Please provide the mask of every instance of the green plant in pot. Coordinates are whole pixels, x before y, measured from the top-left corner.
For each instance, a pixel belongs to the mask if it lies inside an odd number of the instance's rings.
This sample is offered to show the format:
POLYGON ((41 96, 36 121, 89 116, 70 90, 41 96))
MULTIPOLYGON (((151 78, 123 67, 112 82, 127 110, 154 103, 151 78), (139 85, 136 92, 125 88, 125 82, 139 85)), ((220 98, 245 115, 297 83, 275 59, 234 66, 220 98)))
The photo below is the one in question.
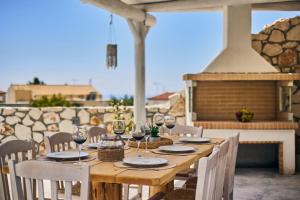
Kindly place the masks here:
POLYGON ((154 142, 155 141, 159 141, 160 140, 159 131, 159 127, 157 126, 150 126, 150 130, 151 134, 150 141, 154 142))
POLYGON ((248 122, 252 121, 253 117, 254 117, 254 113, 249 110, 251 109, 245 108, 242 109, 238 112, 236 112, 236 117, 238 121, 243 122, 248 122))

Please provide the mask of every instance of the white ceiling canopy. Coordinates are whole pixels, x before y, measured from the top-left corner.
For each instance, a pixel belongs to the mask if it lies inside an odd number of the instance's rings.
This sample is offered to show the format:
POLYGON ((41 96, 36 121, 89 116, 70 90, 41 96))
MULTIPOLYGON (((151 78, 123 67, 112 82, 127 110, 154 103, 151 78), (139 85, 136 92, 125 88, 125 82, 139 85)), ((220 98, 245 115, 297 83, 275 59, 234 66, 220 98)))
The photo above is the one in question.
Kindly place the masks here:
POLYGON ((219 9, 223 6, 228 5, 252 4, 252 9, 257 10, 275 10, 292 11, 296 11, 300 10, 300 0, 122 0, 125 4, 131 5, 144 10, 148 12, 161 12, 184 11, 208 10, 215 10, 219 9))

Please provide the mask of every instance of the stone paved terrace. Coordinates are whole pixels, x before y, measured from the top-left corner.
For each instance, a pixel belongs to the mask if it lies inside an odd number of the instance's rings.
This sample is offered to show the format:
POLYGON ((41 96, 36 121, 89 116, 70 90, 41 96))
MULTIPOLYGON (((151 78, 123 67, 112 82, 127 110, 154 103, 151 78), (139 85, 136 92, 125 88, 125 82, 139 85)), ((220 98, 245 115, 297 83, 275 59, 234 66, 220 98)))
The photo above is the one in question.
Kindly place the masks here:
POLYGON ((234 200, 300 200, 300 176, 299 172, 295 175, 288 176, 286 175, 281 175, 277 173, 277 169, 267 169, 243 168, 239 168, 236 172, 235 181, 234 196, 234 200))
MULTIPOLYGON (((300 200, 300 176, 299 172, 295 175, 290 176, 282 175, 278 174, 278 169, 260 168, 239 168, 236 172, 235 181, 234 196, 234 200, 300 200)), ((147 199, 148 192, 147 191, 148 187, 144 187, 143 200, 147 199)), ((178 181, 174 184, 178 187, 182 185, 183 181, 178 181)), ((133 188, 130 193, 132 194, 136 194, 136 192, 133 188)))
MULTIPOLYGON (((234 196, 234 200, 300 200, 300 176, 299 172, 295 175, 288 176, 278 174, 278 169, 262 168, 238 168, 236 172, 235 181, 234 196)), ((147 198, 147 192, 145 187, 143 200, 147 198)), ((180 181, 180 183, 175 184, 179 186, 184 181, 180 181)), ((132 191, 132 193, 136 191, 132 191)))

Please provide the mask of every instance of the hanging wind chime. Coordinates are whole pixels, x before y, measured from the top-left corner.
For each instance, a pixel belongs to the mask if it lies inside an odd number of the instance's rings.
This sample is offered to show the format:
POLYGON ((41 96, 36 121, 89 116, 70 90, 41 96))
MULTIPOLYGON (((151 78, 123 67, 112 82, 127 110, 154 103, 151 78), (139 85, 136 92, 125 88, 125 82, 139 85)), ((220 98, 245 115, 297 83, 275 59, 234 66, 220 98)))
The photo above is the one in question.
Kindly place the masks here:
POLYGON ((110 69, 115 69, 117 66, 117 49, 116 38, 114 26, 113 21, 113 16, 111 13, 110 17, 109 28, 109 39, 106 50, 106 60, 107 68, 110 69))

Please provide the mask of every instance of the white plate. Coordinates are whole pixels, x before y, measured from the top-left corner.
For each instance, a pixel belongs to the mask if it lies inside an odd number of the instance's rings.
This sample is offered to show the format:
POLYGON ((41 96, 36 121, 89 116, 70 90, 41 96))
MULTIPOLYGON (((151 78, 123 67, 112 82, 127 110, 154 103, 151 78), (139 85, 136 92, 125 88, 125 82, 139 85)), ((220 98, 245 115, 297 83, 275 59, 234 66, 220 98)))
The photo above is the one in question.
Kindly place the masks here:
POLYGON ((166 146, 161 146, 157 149, 159 149, 159 151, 168 152, 177 153, 181 153, 194 152, 195 150, 195 148, 187 146, 173 145, 168 145, 166 146))
POLYGON ((142 157, 128 157, 123 159, 123 163, 127 165, 135 166, 140 167, 151 167, 160 166, 168 164, 168 160, 164 159, 165 158, 151 157, 146 157, 140 156, 142 157))
POLYGON ((124 134, 126 135, 121 135, 121 138, 124 139, 129 140, 127 139, 132 139, 132 136, 130 135, 128 135, 124 134))
POLYGON ((97 149, 100 144, 101 143, 91 143, 89 144, 88 145, 89 148, 97 149))
MULTIPOLYGON (((92 149, 97 149, 100 144, 101 143, 91 143, 87 145, 89 146, 88 147, 92 149)), ((126 150, 130 148, 127 146, 122 147, 125 149, 123 150, 126 150)))
MULTIPOLYGON (((47 156, 48 158, 57 159, 74 159, 79 158, 79 152, 77 151, 65 151, 61 152, 56 152, 48 153, 47 156)), ((85 152, 80 152, 80 158, 87 157, 89 154, 85 152)))
POLYGON ((197 137, 183 137, 179 139, 180 142, 193 143, 206 143, 210 142, 210 139, 209 138, 197 137))

